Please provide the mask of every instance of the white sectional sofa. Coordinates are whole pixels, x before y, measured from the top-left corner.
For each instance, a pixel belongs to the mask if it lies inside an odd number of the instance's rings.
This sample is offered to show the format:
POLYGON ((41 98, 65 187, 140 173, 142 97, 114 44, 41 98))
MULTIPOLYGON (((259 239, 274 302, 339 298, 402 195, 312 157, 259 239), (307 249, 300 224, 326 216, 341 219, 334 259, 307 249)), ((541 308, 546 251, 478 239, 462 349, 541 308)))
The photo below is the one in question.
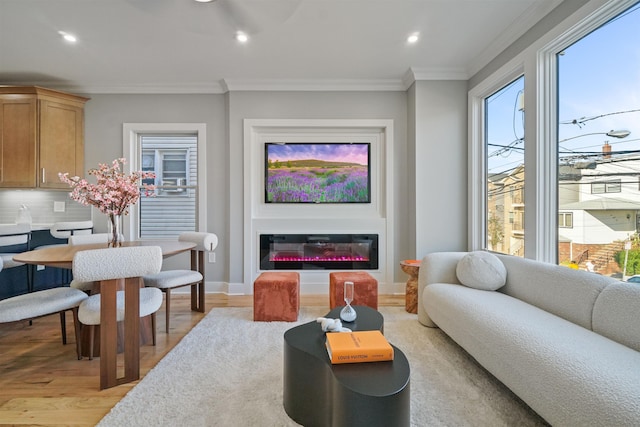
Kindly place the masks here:
POLYGON ((640 426, 640 285, 627 283, 585 271, 509 256, 475 252, 441 252, 427 255, 421 264, 418 293, 418 316, 421 323, 430 327, 439 327, 490 372, 553 426, 640 426), (479 289, 487 282, 492 289, 497 288, 501 279, 505 285, 496 290, 479 289))

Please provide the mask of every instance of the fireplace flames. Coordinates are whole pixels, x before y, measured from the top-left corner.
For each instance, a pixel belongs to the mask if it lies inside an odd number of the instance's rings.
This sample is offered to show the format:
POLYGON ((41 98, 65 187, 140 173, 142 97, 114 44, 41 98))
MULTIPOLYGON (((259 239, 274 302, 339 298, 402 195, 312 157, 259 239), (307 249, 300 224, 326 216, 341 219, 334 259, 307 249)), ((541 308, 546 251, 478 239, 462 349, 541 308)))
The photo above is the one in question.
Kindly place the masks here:
POLYGON ((310 256, 288 255, 282 255, 277 254, 269 257, 270 262, 341 262, 368 262, 370 259, 360 256, 310 256))

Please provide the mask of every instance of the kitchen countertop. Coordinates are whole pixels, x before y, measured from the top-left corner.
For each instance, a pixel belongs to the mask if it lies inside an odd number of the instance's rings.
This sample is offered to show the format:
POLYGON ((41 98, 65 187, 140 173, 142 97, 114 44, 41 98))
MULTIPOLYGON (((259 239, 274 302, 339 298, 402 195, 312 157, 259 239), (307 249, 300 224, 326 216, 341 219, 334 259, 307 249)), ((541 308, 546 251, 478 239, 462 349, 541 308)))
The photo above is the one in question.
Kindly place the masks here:
POLYGON ((44 223, 34 223, 36 224, 31 224, 31 227, 32 231, 45 230, 49 230, 53 225, 53 223, 46 224, 44 223))
MULTIPOLYGON (((31 231, 49 231, 55 223, 32 223, 31 226, 31 231)), ((17 222, 13 222, 9 223, 0 223, 0 225, 15 225, 16 223, 17 222)), ((86 221, 84 220, 78 220, 81 221, 86 221)))
MULTIPOLYGON (((31 230, 33 231, 48 230, 53 226, 53 223, 34 223, 32 224, 31 225, 31 230)), ((17 223, 2 223, 1 225, 14 225, 17 223)))

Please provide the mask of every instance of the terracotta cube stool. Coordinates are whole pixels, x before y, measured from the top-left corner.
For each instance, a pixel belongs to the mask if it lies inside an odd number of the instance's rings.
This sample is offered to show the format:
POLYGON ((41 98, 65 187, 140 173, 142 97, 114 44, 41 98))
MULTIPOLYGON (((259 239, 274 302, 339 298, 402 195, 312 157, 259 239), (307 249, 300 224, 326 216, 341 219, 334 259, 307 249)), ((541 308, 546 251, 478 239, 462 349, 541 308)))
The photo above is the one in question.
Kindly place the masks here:
POLYGON ((349 281, 354 283, 354 299, 350 305, 362 305, 370 307, 377 310, 378 306, 378 283, 376 279, 368 273, 364 271, 350 271, 348 272, 331 272, 329 276, 330 278, 330 288, 329 292, 330 302, 330 308, 332 309, 336 307, 345 305, 344 298, 344 282, 349 281))
POLYGON ((297 320, 299 311, 300 276, 298 272, 263 272, 254 282, 254 293, 253 297, 254 307, 254 321, 287 321, 292 322, 297 320))

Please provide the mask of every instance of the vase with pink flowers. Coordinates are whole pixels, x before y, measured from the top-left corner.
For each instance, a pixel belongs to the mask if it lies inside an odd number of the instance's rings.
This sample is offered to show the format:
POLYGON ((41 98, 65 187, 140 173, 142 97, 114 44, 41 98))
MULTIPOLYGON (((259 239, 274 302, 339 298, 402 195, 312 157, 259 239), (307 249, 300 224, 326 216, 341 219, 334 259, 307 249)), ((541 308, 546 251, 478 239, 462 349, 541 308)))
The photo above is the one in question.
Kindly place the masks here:
POLYGON ((75 176, 70 178, 68 173, 59 173, 58 175, 61 181, 66 183, 73 189, 69 194, 70 198, 86 206, 94 206, 108 216, 109 247, 118 247, 122 245, 122 216, 129 214, 129 206, 134 204, 140 199, 142 187, 146 196, 154 196, 155 185, 144 184, 142 180, 155 178, 155 172, 137 171, 126 174, 122 171, 122 166, 127 163, 125 158, 119 158, 112 161, 111 165, 100 163, 98 168, 89 169, 87 174, 96 177, 96 183, 90 183, 86 179, 75 176))

